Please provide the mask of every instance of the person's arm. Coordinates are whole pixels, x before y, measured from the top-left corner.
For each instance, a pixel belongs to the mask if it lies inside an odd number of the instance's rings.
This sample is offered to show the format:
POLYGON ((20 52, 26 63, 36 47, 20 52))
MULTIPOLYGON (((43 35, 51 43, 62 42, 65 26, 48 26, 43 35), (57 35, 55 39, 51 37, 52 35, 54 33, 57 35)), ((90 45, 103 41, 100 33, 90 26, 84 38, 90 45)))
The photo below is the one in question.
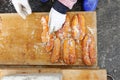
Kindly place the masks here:
POLYGON ((76 0, 57 0, 54 4, 50 11, 49 16, 49 28, 50 26, 49 31, 51 33, 60 29, 64 23, 66 18, 66 12, 70 9, 72 9, 73 5, 78 1, 76 0))
POLYGON ((73 5, 78 1, 76 0, 57 0, 60 2, 64 5, 70 9, 72 9, 73 5))

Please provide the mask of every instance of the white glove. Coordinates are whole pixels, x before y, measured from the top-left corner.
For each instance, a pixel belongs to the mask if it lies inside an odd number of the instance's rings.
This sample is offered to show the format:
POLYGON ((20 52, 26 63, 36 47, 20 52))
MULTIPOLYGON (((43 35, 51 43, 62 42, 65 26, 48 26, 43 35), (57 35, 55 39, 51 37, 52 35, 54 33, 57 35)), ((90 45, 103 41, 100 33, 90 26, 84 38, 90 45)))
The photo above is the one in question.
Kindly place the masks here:
POLYGON ((26 19, 26 16, 32 13, 32 11, 28 2, 28 0, 12 0, 12 2, 16 10, 20 16, 24 19, 26 19))
POLYGON ((53 8, 51 8, 51 10, 49 14, 49 25, 50 29, 49 27, 49 33, 51 33, 60 29, 64 23, 66 18, 66 14, 62 14, 58 12, 53 8))

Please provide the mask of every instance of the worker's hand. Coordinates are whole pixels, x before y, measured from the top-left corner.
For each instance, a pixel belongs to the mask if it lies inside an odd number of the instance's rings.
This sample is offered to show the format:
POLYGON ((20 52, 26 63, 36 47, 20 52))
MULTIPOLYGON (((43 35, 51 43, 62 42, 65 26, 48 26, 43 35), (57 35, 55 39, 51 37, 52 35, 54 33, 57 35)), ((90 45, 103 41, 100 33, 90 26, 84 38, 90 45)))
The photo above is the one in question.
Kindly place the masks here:
POLYGON ((12 0, 12 2, 16 10, 20 16, 24 19, 26 19, 26 16, 32 13, 32 11, 28 2, 28 0, 12 0))
POLYGON ((49 14, 49 33, 51 33, 60 29, 64 23, 66 18, 66 14, 64 14, 60 13, 53 8, 51 8, 51 10, 49 14))

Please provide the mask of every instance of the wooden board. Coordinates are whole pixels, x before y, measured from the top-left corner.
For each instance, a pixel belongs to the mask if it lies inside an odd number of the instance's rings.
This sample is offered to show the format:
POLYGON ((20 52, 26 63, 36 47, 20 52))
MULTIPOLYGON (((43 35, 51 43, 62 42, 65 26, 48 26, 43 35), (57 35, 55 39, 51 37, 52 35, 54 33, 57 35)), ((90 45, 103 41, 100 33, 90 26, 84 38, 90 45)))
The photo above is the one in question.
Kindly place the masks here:
POLYGON ((62 70, 63 78, 63 80, 107 80, 107 76, 106 78, 107 74, 105 70, 62 70))
POLYGON ((107 75, 106 70, 89 70, 85 69, 87 70, 81 69, 83 70, 73 69, 65 69, 67 70, 61 69, 55 69, 47 68, 49 69, 39 68, 9 68, 7 69, 0 69, 0 79, 5 76, 9 75, 24 74, 32 74, 47 73, 58 73, 62 74, 62 80, 107 80, 107 75))
MULTIPOLYGON (((10 14, 0 14, 0 64, 3 65, 66 65, 63 63, 58 63, 52 64, 50 61, 50 54, 46 52, 44 48, 42 47, 41 42, 41 35, 42 29, 40 21, 41 17, 41 16, 48 15, 48 13, 33 13, 32 15, 28 16, 26 20, 24 20, 17 14, 13 14, 14 13, 10 14)), ((73 14, 83 14, 85 16, 86 22, 86 26, 89 27, 94 28, 95 35, 96 41, 97 42, 96 33, 97 35, 96 24, 96 13, 94 12, 70 12, 67 14, 71 15, 72 18, 73 14)), ((78 61, 73 65, 85 66, 82 60, 81 53, 79 53, 79 61, 78 61)), ((96 64, 93 66, 97 66, 97 62, 96 64)), ((96 48, 97 49, 97 45, 96 43, 96 48)), ((96 54, 97 52, 98 51, 96 49, 96 54)))

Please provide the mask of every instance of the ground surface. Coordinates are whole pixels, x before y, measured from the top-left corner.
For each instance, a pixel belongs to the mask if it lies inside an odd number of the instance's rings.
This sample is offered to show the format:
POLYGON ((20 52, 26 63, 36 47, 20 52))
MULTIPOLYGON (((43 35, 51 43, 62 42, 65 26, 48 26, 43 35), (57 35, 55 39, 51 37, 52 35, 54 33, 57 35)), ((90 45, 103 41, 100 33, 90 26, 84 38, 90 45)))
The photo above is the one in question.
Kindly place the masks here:
MULTIPOLYGON (((98 52, 99 64, 100 68, 104 68, 107 69, 108 73, 112 75, 115 79, 116 80, 120 80, 120 50, 119 52, 120 48, 120 39, 119 41, 120 37, 120 0, 99 0, 99 2, 97 10, 97 20, 98 36, 98 52)), ((47 13, 50 9, 52 5, 52 2, 44 3, 46 4, 40 3, 40 0, 30 0, 30 4, 33 11, 34 12, 47 11, 47 13)), ((15 12, 15 10, 12 4, 9 0, 0 0, 0 13, 10 13, 15 12)), ((75 10, 79 11, 82 10, 81 6, 81 2, 83 1, 79 0, 78 1, 78 2, 74 7, 72 10, 73 11, 77 11, 75 10)))

